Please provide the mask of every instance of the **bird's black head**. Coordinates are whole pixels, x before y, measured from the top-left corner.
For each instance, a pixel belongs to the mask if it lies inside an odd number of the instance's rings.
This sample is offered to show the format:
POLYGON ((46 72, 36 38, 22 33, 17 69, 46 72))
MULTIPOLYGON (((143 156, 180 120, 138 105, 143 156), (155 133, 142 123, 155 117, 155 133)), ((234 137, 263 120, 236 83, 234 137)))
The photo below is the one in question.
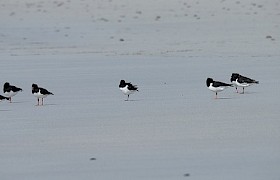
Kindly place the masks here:
POLYGON ((32 84, 32 90, 35 89, 39 88, 38 87, 38 85, 36 84, 32 84))
POLYGON ((211 83, 213 83, 214 82, 212 78, 207 78, 206 83, 207 87, 209 87, 211 83))
POLYGON ((9 82, 7 82, 4 84, 4 88, 7 87, 8 87, 10 86, 9 82))
POLYGON ((123 80, 121 80, 119 86, 120 87, 125 87, 126 85, 125 81, 123 80))
POLYGON ((231 82, 236 80, 239 76, 239 74, 237 73, 232 73, 231 79, 230 80, 231 82))

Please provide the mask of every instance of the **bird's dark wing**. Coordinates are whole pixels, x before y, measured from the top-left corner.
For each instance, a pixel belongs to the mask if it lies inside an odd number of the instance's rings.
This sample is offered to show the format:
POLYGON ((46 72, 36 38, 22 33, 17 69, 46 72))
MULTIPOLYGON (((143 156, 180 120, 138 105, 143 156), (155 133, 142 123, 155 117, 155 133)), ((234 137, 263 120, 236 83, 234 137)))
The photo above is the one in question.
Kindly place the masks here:
POLYGON ((14 92, 22 91, 22 89, 15 86, 10 86, 11 90, 14 92))
POLYGON ((53 95, 53 93, 49 92, 49 91, 43 88, 40 88, 41 95, 42 94, 49 95, 53 95))
POLYGON ((128 90, 137 90, 139 88, 135 85, 130 84, 132 83, 127 83, 128 87, 128 90))
POLYGON ((243 83, 250 83, 248 84, 253 83, 254 83, 258 84, 259 82, 250 78, 240 75, 238 79, 238 82, 243 83))
POLYGON ((232 86, 232 84, 228 84, 223 82, 215 81, 213 83, 213 87, 227 86, 232 86))

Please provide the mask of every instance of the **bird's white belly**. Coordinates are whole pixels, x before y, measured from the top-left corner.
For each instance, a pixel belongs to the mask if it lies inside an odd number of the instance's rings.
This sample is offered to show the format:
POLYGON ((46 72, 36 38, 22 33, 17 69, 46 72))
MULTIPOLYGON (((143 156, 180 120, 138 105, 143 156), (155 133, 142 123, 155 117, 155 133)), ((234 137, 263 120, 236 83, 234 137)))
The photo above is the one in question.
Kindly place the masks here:
POLYGON ((243 87, 247 87, 251 85, 247 83, 240 83, 237 81, 235 81, 235 84, 238 86, 243 87))
POLYGON ((40 91, 38 93, 34 93, 33 95, 38 98, 43 98, 47 97, 47 95, 41 94, 40 91))
POLYGON ((15 92, 11 91, 9 92, 5 92, 4 95, 6 97, 11 97, 15 96, 18 92, 15 92))
POLYGON ((231 81, 234 86, 238 86, 236 82, 237 81, 231 81))
POLYGON ((214 92, 218 92, 222 91, 227 87, 221 86, 222 87, 217 87, 209 86, 209 89, 214 92))
POLYGON ((134 91, 128 90, 127 86, 119 89, 126 95, 132 94, 134 91))

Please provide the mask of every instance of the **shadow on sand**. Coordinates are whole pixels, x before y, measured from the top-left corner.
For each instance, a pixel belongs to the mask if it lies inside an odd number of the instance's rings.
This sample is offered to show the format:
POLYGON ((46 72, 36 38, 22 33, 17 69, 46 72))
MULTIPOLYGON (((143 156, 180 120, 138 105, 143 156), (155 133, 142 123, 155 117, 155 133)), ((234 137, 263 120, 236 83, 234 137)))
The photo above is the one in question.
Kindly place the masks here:
POLYGON ((237 94, 242 94, 240 95, 247 94, 257 94, 259 92, 251 91, 246 92, 246 90, 243 94, 243 92, 237 94))
POLYGON ((227 97, 219 97, 217 98, 213 98, 216 100, 228 100, 233 98, 227 97))
POLYGON ((19 104, 28 102, 30 101, 14 101, 10 102, 7 103, 11 104, 19 104))
POLYGON ((123 100, 126 102, 130 102, 128 101, 134 102, 141 101, 143 99, 135 99, 131 100, 123 100))
POLYGON ((39 107, 50 106, 57 106, 59 104, 45 104, 43 105, 39 104, 41 105, 36 104, 36 105, 33 106, 39 107))

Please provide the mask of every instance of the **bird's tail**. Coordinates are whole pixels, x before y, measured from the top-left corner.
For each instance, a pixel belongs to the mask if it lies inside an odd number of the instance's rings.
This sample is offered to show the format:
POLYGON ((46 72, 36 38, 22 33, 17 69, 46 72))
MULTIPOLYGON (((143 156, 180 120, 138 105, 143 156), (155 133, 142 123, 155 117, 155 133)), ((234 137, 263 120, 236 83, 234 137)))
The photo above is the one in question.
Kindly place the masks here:
POLYGON ((234 87, 234 84, 232 84, 224 83, 224 86, 233 87, 234 87))

